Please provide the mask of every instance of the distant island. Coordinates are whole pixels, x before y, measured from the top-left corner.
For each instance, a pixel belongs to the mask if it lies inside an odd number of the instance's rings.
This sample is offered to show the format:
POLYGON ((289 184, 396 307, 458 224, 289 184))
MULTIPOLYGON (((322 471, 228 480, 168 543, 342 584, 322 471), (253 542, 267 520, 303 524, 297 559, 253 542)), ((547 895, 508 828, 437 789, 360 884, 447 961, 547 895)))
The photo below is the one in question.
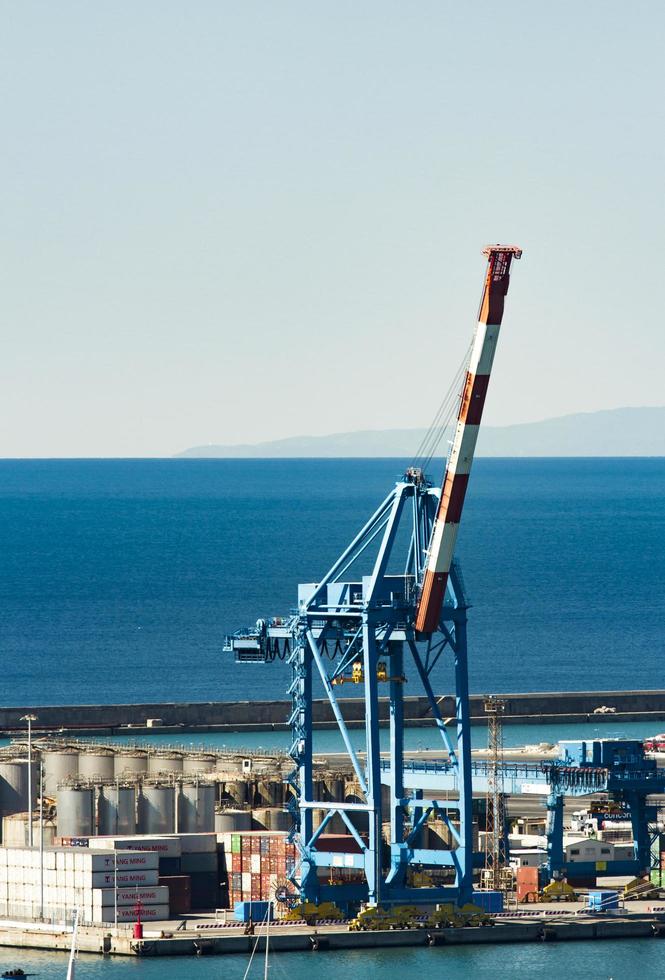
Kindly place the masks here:
MULTIPOLYGON (((572 414, 536 422, 500 427, 482 427, 478 441, 478 455, 487 457, 616 456, 665 456, 665 407, 644 408, 620 408, 589 413, 572 414)), ((300 436, 253 444, 195 446, 176 454, 178 458, 298 458, 379 457, 412 458, 424 434, 425 429, 393 429, 360 431, 317 436, 300 436)))

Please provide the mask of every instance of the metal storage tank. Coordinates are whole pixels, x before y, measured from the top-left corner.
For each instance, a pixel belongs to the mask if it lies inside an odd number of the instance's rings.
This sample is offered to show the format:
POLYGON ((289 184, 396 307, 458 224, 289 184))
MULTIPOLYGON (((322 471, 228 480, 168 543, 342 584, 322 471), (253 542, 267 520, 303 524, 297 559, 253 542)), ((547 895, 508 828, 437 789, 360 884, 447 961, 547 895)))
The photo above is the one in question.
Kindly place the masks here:
POLYGON ((292 815, 289 811, 282 809, 276 808, 268 811, 269 817, 269 829, 272 831, 282 831, 287 833, 294 827, 294 819, 292 815))
POLYGON ((187 833, 213 832, 215 828, 215 787, 213 783, 182 783, 178 799, 178 832, 187 833))
POLYGON ((205 772, 214 772, 216 765, 216 756, 204 753, 196 753, 192 754, 185 754, 183 758, 183 774, 195 774, 205 772))
POLYGON ((173 753, 166 752, 162 753, 151 753, 148 757, 148 774, 173 773, 182 773, 183 769, 183 757, 181 753, 173 753))
POLYGON ((269 816, 270 811, 266 808, 252 809, 252 829, 259 830, 268 830, 270 821, 269 816))
POLYGON ((144 785, 138 799, 138 833, 155 835, 166 834, 171 834, 175 832, 175 789, 173 785, 144 785))
POLYGON ((100 788, 98 798, 98 835, 132 835, 136 833, 136 790, 134 786, 108 786, 100 788))
POLYGON ((80 751, 78 763, 78 775, 83 778, 88 778, 106 780, 114 779, 114 753, 106 750, 80 751))
POLYGON ((45 795, 51 798, 55 798, 59 783, 78 774, 78 750, 64 750, 48 751, 43 752, 44 766, 44 789, 45 795))
MULTIPOLYGON (((27 847, 29 840, 29 817, 27 813, 18 813, 2 818, 2 846, 7 848, 18 847, 27 847)), ((55 835, 55 826, 51 820, 44 820, 44 847, 53 847, 55 835)), ((33 815, 33 840, 36 844, 40 838, 40 832, 39 817, 33 815)))
POLYGON ((141 752, 136 750, 118 751, 114 757, 114 778, 129 778, 146 774, 148 770, 148 757, 147 752, 141 752))
POLYGON ((284 800, 284 791, 283 782, 272 780, 270 781, 260 781, 257 785, 257 795, 260 803, 265 806, 270 807, 282 807, 284 800))
POLYGON ((91 836, 95 834, 94 815, 94 789, 84 787, 59 787, 56 792, 57 810, 57 822, 58 836, 91 836))
POLYGON ((246 831, 251 830, 252 822, 252 815, 250 810, 233 810, 229 809, 221 811, 215 813, 215 833, 222 833, 246 831))
MULTIPOLYGON (((28 795, 28 759, 15 759, 0 762, 0 816, 27 812, 30 807, 28 795)), ((35 808, 38 789, 38 769, 33 761, 32 766, 32 807, 35 808)))
POLYGON ((248 787, 246 781, 227 781, 223 784, 224 788, 225 794, 237 804, 246 804, 248 801, 248 787))

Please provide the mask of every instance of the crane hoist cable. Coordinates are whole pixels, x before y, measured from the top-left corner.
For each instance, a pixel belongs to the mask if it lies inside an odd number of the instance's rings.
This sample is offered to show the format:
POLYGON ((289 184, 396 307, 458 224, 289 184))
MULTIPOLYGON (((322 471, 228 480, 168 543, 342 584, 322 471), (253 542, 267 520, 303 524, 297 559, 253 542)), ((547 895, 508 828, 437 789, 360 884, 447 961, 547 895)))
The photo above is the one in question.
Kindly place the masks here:
POLYGON ((474 342, 471 342, 459 366, 457 371, 416 451, 411 463, 412 467, 419 466, 423 471, 429 465, 448 429, 458 408, 459 402, 462 392, 462 383, 465 377, 474 342))

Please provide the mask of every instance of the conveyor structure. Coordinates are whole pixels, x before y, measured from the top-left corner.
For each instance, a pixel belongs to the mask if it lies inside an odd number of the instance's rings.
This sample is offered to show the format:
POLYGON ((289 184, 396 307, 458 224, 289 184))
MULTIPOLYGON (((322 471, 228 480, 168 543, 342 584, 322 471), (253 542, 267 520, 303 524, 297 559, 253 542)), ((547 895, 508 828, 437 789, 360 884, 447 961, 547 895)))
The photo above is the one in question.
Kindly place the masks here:
POLYGON ((499 245, 486 248, 487 265, 479 317, 459 399, 457 421, 441 490, 432 486, 422 467, 412 465, 320 581, 299 585, 297 610, 285 619, 258 620, 257 627, 228 636, 226 647, 240 661, 287 659, 291 667, 293 789, 297 800, 295 837, 301 857, 296 872, 305 901, 406 903, 452 901, 460 905, 471 899, 474 867, 483 863, 483 854, 472 854, 472 801, 467 652, 467 601, 459 567, 453 562, 453 554, 504 307, 512 260, 521 256, 520 248, 499 245), (456 789, 455 797, 405 786, 403 694, 408 682, 410 694, 421 686, 429 702, 433 726, 456 789), (314 798, 312 702, 315 685, 324 688, 359 787, 358 799, 329 802, 314 798), (365 705, 364 752, 356 751, 336 697, 346 683, 354 684, 365 705), (430 678, 437 665, 449 667, 456 705, 454 718, 443 718, 430 678), (450 851, 421 847, 422 828, 433 811, 445 822, 456 845, 450 851), (357 842, 359 853, 339 855, 325 850, 325 831, 337 815, 357 842), (389 760, 380 759, 379 685, 387 685, 390 708, 389 760), (437 869, 437 887, 415 887, 411 885, 414 870, 437 869), (346 884, 327 884, 331 873, 342 866, 350 879, 346 884), (313 811, 324 811, 322 823, 314 828, 313 811), (383 844, 383 825, 389 825, 389 842, 383 844))

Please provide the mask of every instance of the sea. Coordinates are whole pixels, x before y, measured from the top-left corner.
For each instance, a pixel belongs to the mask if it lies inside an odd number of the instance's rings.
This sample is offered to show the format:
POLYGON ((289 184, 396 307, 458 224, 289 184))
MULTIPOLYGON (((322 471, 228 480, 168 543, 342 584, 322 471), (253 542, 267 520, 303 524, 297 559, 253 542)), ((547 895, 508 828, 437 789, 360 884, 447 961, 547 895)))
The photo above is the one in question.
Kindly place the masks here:
MULTIPOLYGON (((296 603, 298 582, 317 582, 400 477, 408 461, 387 459, 247 460, 164 459, 160 460, 0 460, 0 704, 19 705, 284 698, 289 675, 285 664, 237 665, 223 651, 224 634, 268 616, 288 614, 296 603)), ((468 638, 471 690, 478 693, 602 689, 665 688, 665 458, 616 459, 478 459, 474 465, 457 551, 470 601, 468 638)), ((445 662, 434 682, 440 691, 450 688, 445 662)))

